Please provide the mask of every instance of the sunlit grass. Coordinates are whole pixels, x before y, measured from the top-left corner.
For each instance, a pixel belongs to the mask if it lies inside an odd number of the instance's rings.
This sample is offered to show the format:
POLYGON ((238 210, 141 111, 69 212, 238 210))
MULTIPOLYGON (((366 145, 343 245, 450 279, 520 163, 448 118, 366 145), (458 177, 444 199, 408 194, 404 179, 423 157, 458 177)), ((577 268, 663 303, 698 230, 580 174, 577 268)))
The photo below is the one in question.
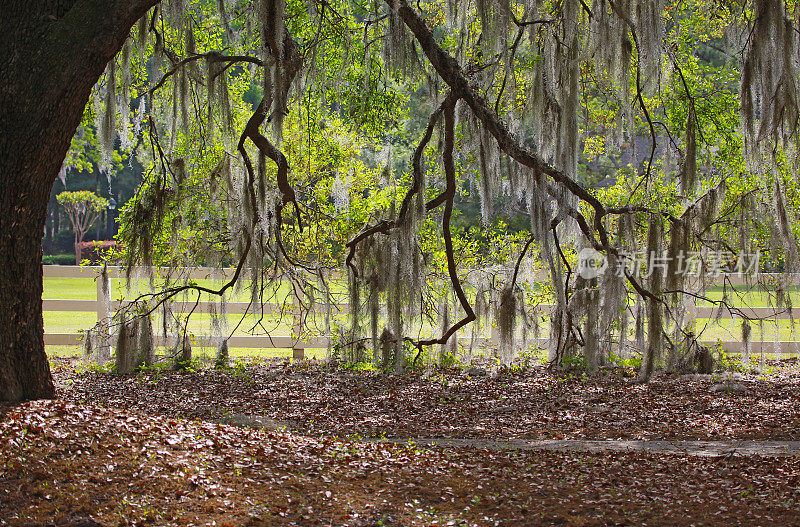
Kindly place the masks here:
MULTIPOLYGON (((737 306, 758 307, 771 307, 776 305, 776 296, 774 290, 766 289, 762 286, 738 286, 734 288, 728 286, 724 291, 720 285, 716 287, 709 288, 703 296, 713 301, 718 301, 722 299, 724 294, 727 298, 727 302, 731 305, 737 306)), ((792 306, 800 305, 800 291, 797 287, 793 286, 788 288, 786 297, 791 299, 792 306)), ((697 306, 704 306, 712 305, 712 302, 704 300, 697 300, 697 306)))
MULTIPOLYGON (((44 280, 43 299, 96 300, 97 286, 93 277, 67 278, 45 277, 44 280)), ((128 289, 125 278, 109 278, 110 296, 113 301, 121 299, 130 300, 141 294, 153 293, 147 278, 133 279, 128 289)), ((230 288, 226 293, 227 300, 231 302, 248 302, 252 296, 248 288, 230 288)), ((212 289, 219 289, 223 282, 207 279, 192 280, 193 284, 212 289)), ((285 283, 281 283, 272 294, 278 298, 285 298, 290 292, 290 286, 285 283)), ((175 299, 182 300, 193 300, 197 299, 197 293, 188 292, 175 299)), ((209 295, 201 295, 201 300, 208 300, 209 295)))
MULTIPOLYGON (((292 350, 280 348, 231 348, 228 353, 232 364, 241 359, 268 359, 279 358, 290 359, 292 355, 292 350)), ((65 346, 46 346, 45 351, 49 357, 73 357, 82 356, 84 349, 80 346, 65 346)), ((193 347, 192 352, 194 358, 202 362, 211 364, 215 360, 217 349, 207 347, 193 347)), ((326 359, 328 351, 324 348, 305 348, 304 357, 308 359, 326 359)), ((156 353, 163 358, 166 350, 158 348, 156 353)))
MULTIPOLYGON (((274 314, 264 316, 228 314, 227 319, 227 333, 235 336, 252 334, 282 336, 292 335, 291 303, 287 296, 290 292, 289 284, 281 284, 265 298, 266 302, 283 304, 287 312, 284 317, 274 314)), ((96 282, 89 276, 77 278, 44 278, 44 297, 46 299, 96 300, 96 282)), ((45 311, 44 315, 45 333, 79 333, 95 325, 98 315, 94 312, 45 311)), ((796 325, 789 320, 751 321, 752 342, 800 341, 796 325)), ((699 319, 695 328, 701 341, 741 341, 741 321, 730 319, 699 319)), ((729 304, 737 306, 766 307, 775 305, 774 293, 758 285, 727 290, 726 294, 729 304)), ((146 279, 133 280, 129 291, 124 280, 115 278, 110 281, 112 299, 129 299, 151 290, 146 279)), ((270 348, 231 348, 231 356, 286 357, 291 356, 291 350, 270 348)), ((212 335, 211 314, 195 312, 189 320, 188 330, 191 335, 212 335)), ((310 329, 304 331, 304 336, 325 335, 324 315, 319 314, 305 320, 310 329)), ((76 355, 82 351, 78 346, 47 346, 48 353, 55 355, 76 355)), ((182 301, 217 301, 217 297, 189 293, 175 298, 182 301)), ((248 302, 251 294, 246 288, 229 295, 229 302, 248 302)), ((417 329, 420 336, 428 337, 437 334, 438 328, 431 322, 417 329)), ((723 287, 712 287, 704 295, 710 299, 719 300, 723 295, 723 287)), ((796 286, 788 289, 793 305, 800 305, 800 292, 796 286)), ((472 328, 459 332, 461 346, 468 345, 472 328)), ((540 338, 548 335, 548 317, 542 317, 540 324, 540 338)), ((212 280, 195 280, 200 285, 219 288, 219 282, 212 280)), ((212 356, 216 350, 196 347, 195 354, 212 356)), ((491 327, 485 323, 479 337, 488 338, 492 333, 491 327)), ((306 356, 326 355, 327 350, 306 351, 306 356)), ((333 283, 333 290, 343 292, 344 283, 333 283)), ((346 324, 343 317, 335 317, 333 323, 346 324)), ((159 316, 154 316, 154 327, 159 328, 159 316)), ((698 305, 709 305, 709 302, 699 300, 698 305)), ((798 353, 793 349, 783 349, 784 352, 798 353)))
MULTIPOLYGON (((292 334, 291 298, 287 296, 291 291, 289 284, 282 284, 267 292, 262 301, 280 305, 285 312, 284 317, 277 314, 229 314, 223 319, 227 321, 227 334, 232 336, 255 335, 287 336, 292 334)), ((44 279, 43 299, 80 300, 96 300, 97 288, 94 278, 88 277, 58 278, 48 277, 44 279)), ((69 311, 45 311, 43 315, 45 332, 49 334, 59 333, 66 334, 79 333, 91 328, 98 322, 98 314, 94 311, 81 312, 69 311)), ((133 280, 128 289, 125 279, 112 278, 109 283, 111 300, 130 300, 138 295, 152 292, 146 279, 133 280)), ((231 358, 250 356, 263 357, 291 357, 291 349, 273 348, 230 348, 231 358)), ((190 335, 213 335, 211 314, 196 312, 190 317, 187 328, 190 335)), ((306 317, 303 337, 320 335, 325 329, 324 315, 320 313, 312 317, 306 317)), ((54 356, 74 356, 82 353, 82 346, 47 346, 45 351, 54 356)), ((219 302, 218 296, 190 292, 176 296, 174 300, 187 302, 204 301, 219 302)), ((244 288, 238 291, 234 290, 227 297, 227 302, 250 302, 251 292, 244 288)), ((196 357, 212 356, 216 353, 215 349, 194 346, 193 352, 196 357)), ((201 279, 193 282, 204 287, 217 288, 221 285, 219 281, 201 279)), ((325 357, 327 350, 309 349, 304 350, 306 357, 325 357)), ((160 335, 160 312, 156 312, 153 317, 155 332, 160 335)), ((187 313, 181 313, 181 317, 185 319, 187 313)))

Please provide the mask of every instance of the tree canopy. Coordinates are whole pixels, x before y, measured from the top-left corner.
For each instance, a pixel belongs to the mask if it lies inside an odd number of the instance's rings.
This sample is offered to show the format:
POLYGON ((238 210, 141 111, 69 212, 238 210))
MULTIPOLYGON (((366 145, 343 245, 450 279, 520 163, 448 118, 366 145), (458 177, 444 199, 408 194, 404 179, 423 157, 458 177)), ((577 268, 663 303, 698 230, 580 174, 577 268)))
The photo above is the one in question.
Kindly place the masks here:
MULTIPOLYGON (((680 267, 693 256, 708 270, 758 270, 752 254, 763 253, 768 264, 789 271, 797 266, 796 221, 789 202, 797 193, 787 167, 796 154, 796 43, 792 8, 770 2, 736 5, 716 2, 542 1, 408 2, 293 2, 261 0, 254 2, 168 2, 155 7, 139 24, 94 90, 95 121, 101 147, 113 151, 114 135, 143 134, 148 166, 148 179, 122 217, 129 265, 189 261, 234 265, 248 273, 255 299, 277 275, 308 283, 343 262, 349 271, 352 327, 345 339, 355 347, 365 333, 376 349, 382 327, 392 336, 396 366, 402 369, 404 342, 415 348, 444 343, 469 323, 492 312, 510 350, 519 334, 537 326, 517 277, 528 250, 549 274, 555 307, 549 322, 550 358, 555 364, 579 353, 594 368, 612 351, 630 344, 644 349, 643 378, 660 362, 672 368, 696 347, 697 331, 682 309, 687 298, 703 294, 703 284, 680 267), (453 228, 453 210, 477 194, 484 226, 492 224, 498 199, 510 215, 529 217, 527 231, 498 262, 507 269, 493 289, 468 279, 470 232, 453 228), (605 275, 586 278, 576 271, 585 248, 601 252, 608 265, 605 275), (438 335, 421 335, 419 323, 430 309, 453 313, 438 335), (589 187, 605 174, 612 182, 604 188, 589 187), (454 305, 441 295, 444 277, 454 305), (181 231, 192 247, 177 242, 181 231)), ((169 288, 158 300, 171 299, 177 289, 169 288)))

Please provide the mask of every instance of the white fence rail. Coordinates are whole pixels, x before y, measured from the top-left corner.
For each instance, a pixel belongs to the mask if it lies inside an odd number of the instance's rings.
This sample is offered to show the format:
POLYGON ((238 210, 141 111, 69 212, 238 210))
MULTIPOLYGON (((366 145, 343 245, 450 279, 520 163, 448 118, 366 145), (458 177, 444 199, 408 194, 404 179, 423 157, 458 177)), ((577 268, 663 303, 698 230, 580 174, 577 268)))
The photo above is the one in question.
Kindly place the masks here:
MULTIPOLYGON (((326 348, 330 341, 330 336, 301 337, 301 314, 298 300, 295 296, 292 300, 292 335, 234 335, 228 338, 228 348, 272 348, 291 349, 294 358, 303 358, 307 348, 326 348)), ((104 320, 110 315, 106 311, 106 304, 102 300, 102 281, 97 279, 102 268, 95 266, 70 266, 44 265, 43 278, 90 278, 96 281, 96 295, 94 300, 43 299, 43 310, 61 312, 95 312, 99 321, 104 320)), ((729 309, 715 306, 690 306, 696 319, 739 319, 743 316, 755 319, 783 320, 792 318, 791 312, 787 308, 734 306, 729 309)), ((761 342, 753 341, 751 345, 751 354, 770 353, 795 354, 800 353, 800 341, 777 341, 761 342)), ((77 346, 83 343, 84 333, 44 333, 45 345, 58 345, 77 346)), ((230 278, 235 270, 231 269, 217 270, 209 268, 192 268, 186 270, 190 279, 230 278)), ((218 305, 213 302, 176 302, 172 304, 174 312, 210 313, 218 305)), ((715 346, 719 344, 727 353, 739 353, 744 343, 738 340, 722 341, 700 340, 701 344, 715 346)), ((711 285, 720 285, 724 282, 732 286, 752 285, 753 279, 747 280, 739 275, 724 275, 715 279, 711 285)), ((226 313, 241 315, 252 312, 252 305, 248 302, 227 302, 226 313)), ((259 309, 259 313, 269 314, 278 313, 285 307, 281 304, 265 303, 259 309)), ((211 346, 214 338, 210 336, 194 336, 198 346, 211 346)), ((109 278, 120 278, 124 276, 121 267, 108 267, 109 278)), ((758 283, 769 284, 778 279, 779 275, 762 274, 758 283)), ((782 276, 785 284, 800 285, 800 275, 782 276)), ((340 313, 348 312, 347 304, 334 304, 331 308, 340 313)), ((155 339, 156 345, 166 345, 166 337, 157 335, 155 339)), ((109 306, 114 310, 120 306, 120 301, 112 301, 109 306)), ((547 339, 540 338, 537 344, 546 348, 547 339)), ((542 304, 541 308, 546 311, 554 306, 542 304)), ((491 343, 497 343, 498 338, 494 334, 491 343)))
MULTIPOLYGON (((109 315, 106 303, 102 301, 102 281, 98 279, 102 268, 95 266, 68 266, 46 265, 43 269, 43 278, 90 278, 96 281, 96 292, 94 300, 43 299, 43 310, 61 312, 96 312, 98 321, 106 320, 109 315)), ((234 335, 228 338, 228 348, 280 348, 293 350, 293 358, 304 358, 306 348, 326 348, 330 340, 328 336, 305 338, 300 337, 301 317, 298 303, 295 298, 291 305, 286 305, 291 308, 293 320, 293 335, 234 335)), ((75 346, 82 345, 84 341, 84 334, 80 332, 72 333, 44 333, 44 345, 58 345, 75 346)), ((218 307, 218 303, 206 301, 197 302, 183 301, 176 301, 171 305, 175 313, 209 313, 218 307)), ((226 269, 220 270, 208 268, 190 268, 185 276, 191 279, 230 279, 235 269, 226 269)), ((227 302, 226 312, 233 315, 251 313, 254 307, 248 302, 227 302)), ((281 304, 265 303, 259 307, 258 313, 266 315, 278 313, 285 307, 281 304)), ((214 337, 201 335, 193 338, 198 346, 213 346, 214 337)), ((107 267, 109 279, 124 277, 122 267, 107 267)), ((167 338, 163 335, 154 335, 155 345, 167 345, 167 338)), ((120 307, 121 301, 115 300, 107 306, 114 310, 120 307)), ((336 305, 331 307, 336 310, 347 310, 347 305, 336 305)))

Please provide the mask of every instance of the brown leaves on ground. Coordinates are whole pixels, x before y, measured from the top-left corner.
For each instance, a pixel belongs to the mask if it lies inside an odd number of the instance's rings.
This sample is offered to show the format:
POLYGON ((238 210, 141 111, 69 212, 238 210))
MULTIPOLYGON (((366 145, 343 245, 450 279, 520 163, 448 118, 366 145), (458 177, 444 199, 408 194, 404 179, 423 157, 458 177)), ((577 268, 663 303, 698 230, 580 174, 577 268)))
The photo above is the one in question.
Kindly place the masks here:
POLYGON ((88 372, 78 375, 67 365, 55 369, 62 396, 71 400, 102 403, 111 407, 135 409, 145 413, 214 420, 233 414, 261 415, 305 434, 402 438, 441 437, 495 439, 679 439, 690 440, 747 439, 800 440, 800 367, 779 367, 774 375, 749 378, 745 394, 710 392, 716 381, 666 376, 643 385, 612 372, 587 376, 577 372, 554 375, 540 369, 501 372, 496 376, 471 377, 458 369, 442 370, 431 376, 416 374, 398 376, 372 372, 349 371, 303 362, 294 364, 274 363, 224 372, 209 370, 188 374, 149 372, 121 378, 108 373, 88 372))
POLYGON ((578 454, 482 451, 460 449, 418 450, 413 447, 317 438, 155 416, 84 404, 55 401, 26 403, 9 411, 0 424, 0 518, 14 526, 47 521, 64 524, 76 517, 89 517, 104 525, 352 525, 494 525, 719 524, 791 524, 797 522, 799 458, 739 458, 715 459, 633 454, 578 454))
POLYGON ((223 372, 148 372, 121 378, 98 372, 75 372, 68 360, 54 365, 62 400, 0 407, 0 525, 68 525, 76 518, 89 518, 103 525, 191 525, 270 526, 545 525, 800 524, 796 514, 800 497, 800 457, 704 457, 635 453, 577 453, 483 450, 475 447, 428 448, 333 438, 355 434, 498 439, 552 437, 599 439, 606 437, 739 438, 797 439, 798 376, 795 369, 749 383, 745 395, 710 394, 711 381, 689 382, 665 379, 643 386, 609 375, 590 377, 513 372, 472 379, 457 371, 439 372, 429 378, 342 371, 321 366, 272 364, 223 372), (226 413, 268 417, 300 431, 284 432, 235 427, 210 422, 226 413))

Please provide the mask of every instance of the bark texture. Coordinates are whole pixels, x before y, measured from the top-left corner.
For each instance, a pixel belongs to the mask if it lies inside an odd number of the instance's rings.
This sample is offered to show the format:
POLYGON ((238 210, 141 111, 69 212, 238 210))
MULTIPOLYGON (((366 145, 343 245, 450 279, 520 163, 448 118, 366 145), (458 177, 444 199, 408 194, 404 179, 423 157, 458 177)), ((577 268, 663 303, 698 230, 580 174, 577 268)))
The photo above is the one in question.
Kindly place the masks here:
POLYGON ((157 0, 53 0, 36 2, 6 1, 0 13, 0 71, 0 228, 0 380, 0 402, 53 397, 54 389, 43 342, 42 291, 42 240, 50 192, 91 92, 109 60, 119 51, 132 26, 157 0))

